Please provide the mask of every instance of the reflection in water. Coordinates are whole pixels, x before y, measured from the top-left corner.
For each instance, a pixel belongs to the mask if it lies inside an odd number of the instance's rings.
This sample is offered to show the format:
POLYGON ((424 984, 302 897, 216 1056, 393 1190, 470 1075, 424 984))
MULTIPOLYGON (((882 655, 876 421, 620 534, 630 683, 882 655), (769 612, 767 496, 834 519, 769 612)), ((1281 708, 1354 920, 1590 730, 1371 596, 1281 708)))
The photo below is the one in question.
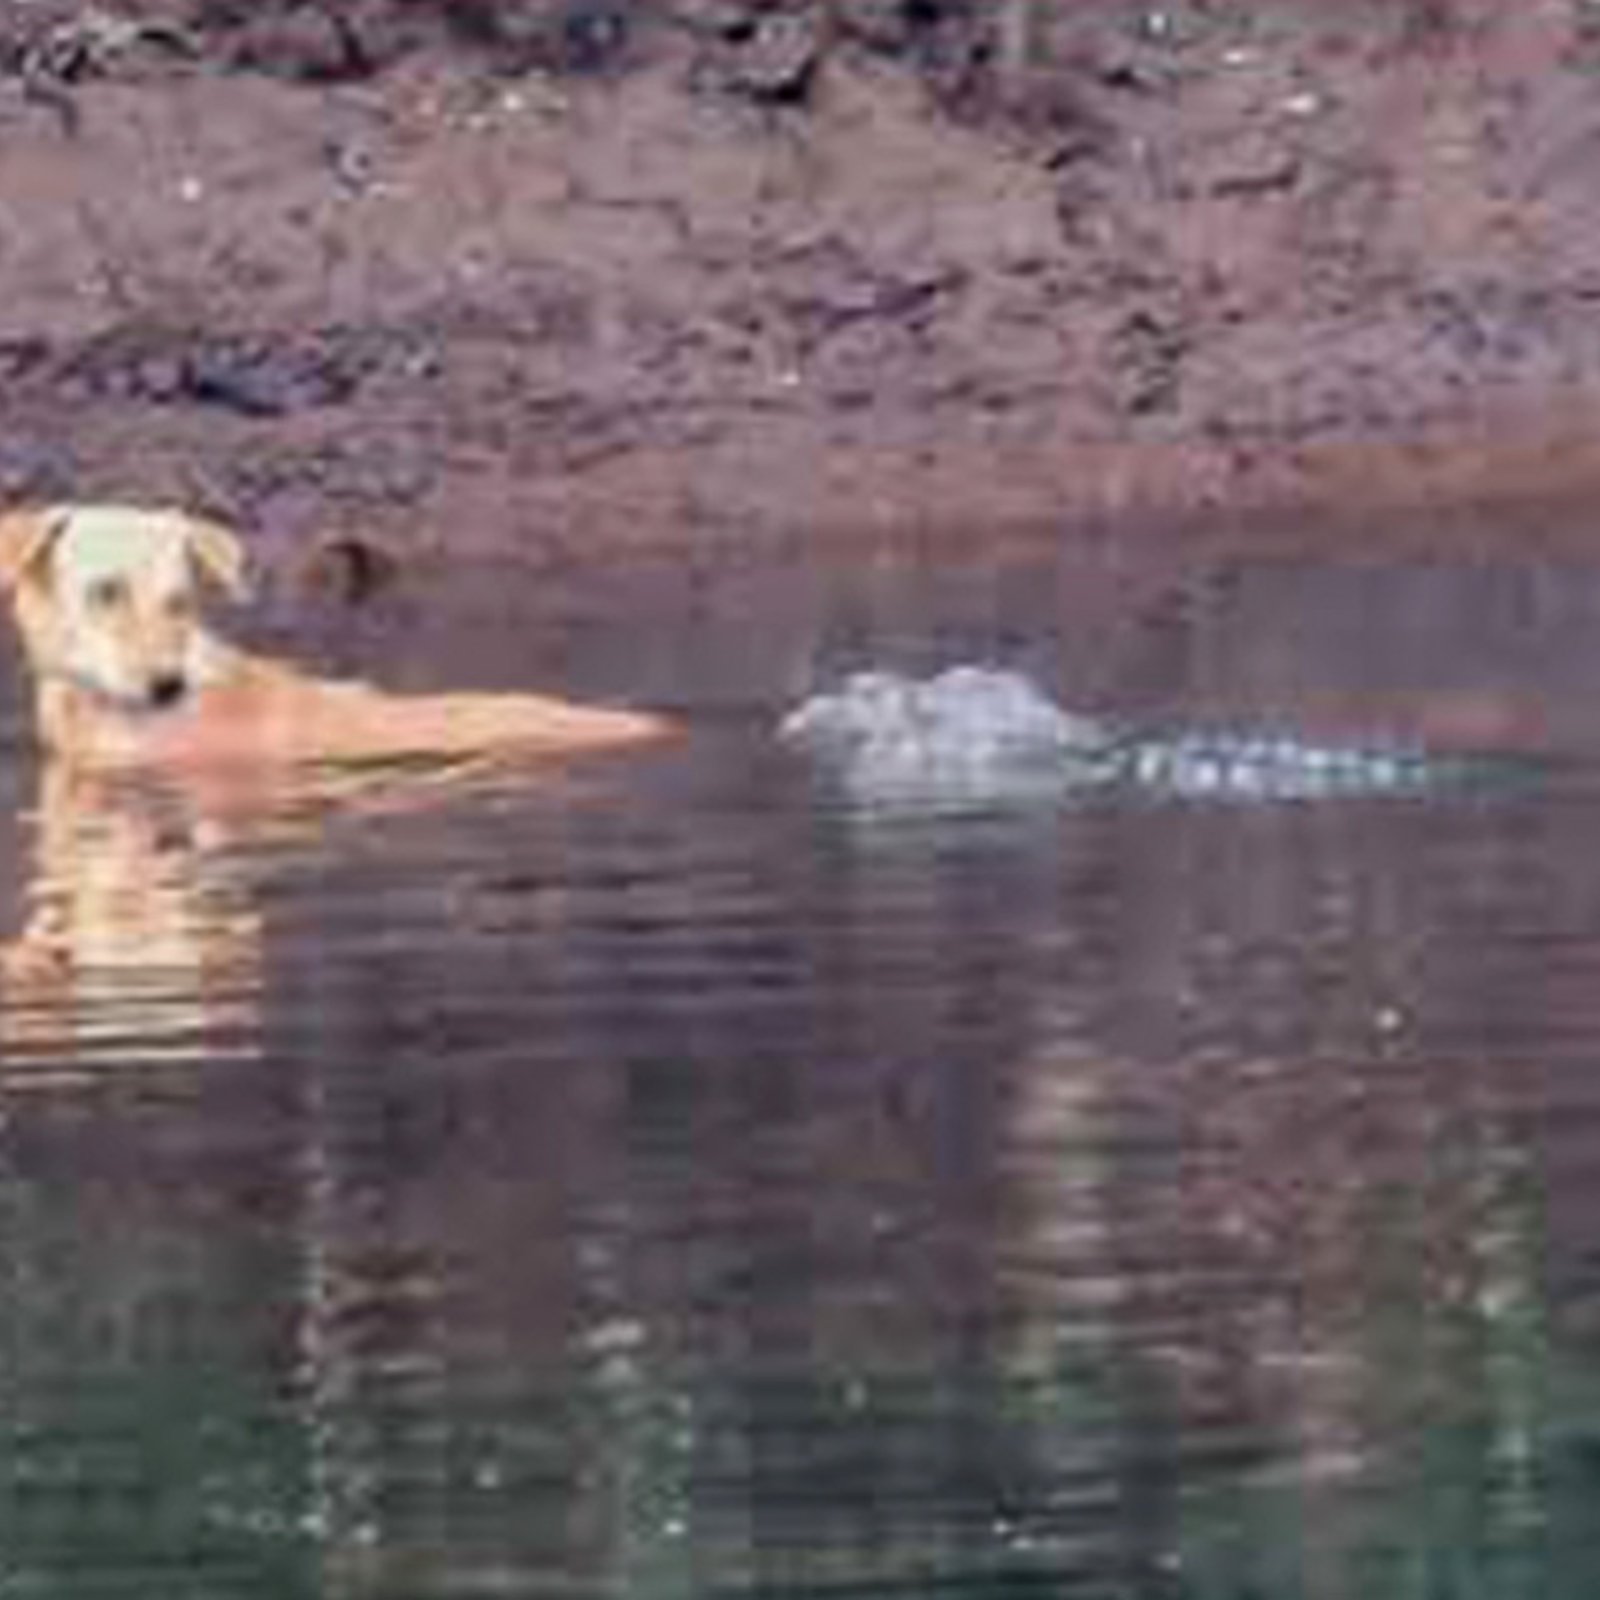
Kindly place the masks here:
MULTIPOLYGON (((1299 1596, 1589 1594, 1600 1572, 1592 1525, 1596 1300, 1591 1230, 1600 875, 1591 870, 1595 791, 1577 760, 1526 788, 1246 804, 1105 796, 1070 808, 906 817, 863 830, 769 736, 776 695, 679 751, 385 807, 239 803, 189 794, 45 787, 21 838, 27 893, 0 974, 0 1223, 6 1238, 0 1589, 47 1597, 596 1595, 1299 1596)), ((1276 682, 1332 675, 1353 657, 1302 625, 1303 661, 1252 610, 1258 580, 1285 605, 1278 569, 1228 589, 1216 633, 1250 640, 1233 665, 1205 626, 1166 666, 1209 712, 1276 682)), ((1420 635, 1412 589, 1363 590, 1360 665, 1411 683, 1398 635, 1420 635)), ((1425 667, 1448 688, 1504 642, 1479 610, 1458 651, 1424 628, 1425 667)), ((1529 672, 1556 705, 1588 667, 1566 648, 1529 672)), ((1309 607, 1332 640, 1345 579, 1314 577, 1309 607)))
POLYGON ((206 1058, 255 1044, 260 960, 258 918, 241 886, 229 881, 228 859, 211 836, 216 824, 190 809, 185 796, 150 785, 97 779, 53 765, 41 774, 38 803, 30 818, 28 907, 22 931, 0 950, 0 1052, 13 1087, 25 1061, 55 1073, 85 1072, 135 1056, 151 1062, 206 1058))

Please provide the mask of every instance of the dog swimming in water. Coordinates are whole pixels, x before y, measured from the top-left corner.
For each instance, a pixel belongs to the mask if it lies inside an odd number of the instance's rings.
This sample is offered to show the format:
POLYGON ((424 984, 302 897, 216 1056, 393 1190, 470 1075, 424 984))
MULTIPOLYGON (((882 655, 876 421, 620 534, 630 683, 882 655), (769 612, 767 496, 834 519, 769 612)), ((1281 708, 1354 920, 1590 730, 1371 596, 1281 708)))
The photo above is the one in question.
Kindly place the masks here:
POLYGON ((12 512, 0 519, 0 587, 7 591, 33 677, 36 734, 52 757, 87 767, 367 762, 476 755, 553 755, 627 747, 664 739, 676 729, 669 717, 521 693, 395 694, 363 681, 319 678, 290 663, 248 653, 223 640, 203 621, 201 601, 208 584, 238 598, 245 591, 245 555, 236 533, 218 523, 175 510, 68 504, 12 512))

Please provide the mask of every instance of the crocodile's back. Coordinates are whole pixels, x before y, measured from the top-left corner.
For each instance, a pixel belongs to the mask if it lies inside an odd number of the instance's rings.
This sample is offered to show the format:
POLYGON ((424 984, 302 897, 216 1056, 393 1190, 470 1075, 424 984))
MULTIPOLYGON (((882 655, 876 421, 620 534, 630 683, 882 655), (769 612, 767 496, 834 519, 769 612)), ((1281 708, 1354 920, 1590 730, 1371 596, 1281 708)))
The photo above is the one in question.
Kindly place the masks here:
POLYGON ((1232 729, 1140 729, 1065 711, 1022 675, 996 668, 961 667, 921 680, 884 672, 856 674, 836 689, 814 695, 783 720, 781 736, 808 755, 857 803, 887 808, 954 808, 1063 802, 1079 796, 1121 791, 1135 796, 1250 801, 1304 800, 1430 792, 1450 786, 1494 781, 1527 769, 1528 763, 1433 754, 1421 748, 1380 743, 1342 744, 1232 729))

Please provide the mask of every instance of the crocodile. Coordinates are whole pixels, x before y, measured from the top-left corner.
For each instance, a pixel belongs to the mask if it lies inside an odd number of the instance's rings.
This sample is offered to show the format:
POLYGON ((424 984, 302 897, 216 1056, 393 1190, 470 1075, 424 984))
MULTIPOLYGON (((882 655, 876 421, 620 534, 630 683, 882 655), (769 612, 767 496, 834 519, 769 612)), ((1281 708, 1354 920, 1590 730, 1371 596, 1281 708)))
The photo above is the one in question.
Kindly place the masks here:
POLYGON ((1440 753, 1401 743, 1325 743, 1279 733, 1127 725, 1063 709, 1022 674, 996 667, 962 665, 922 679, 885 671, 856 672, 833 689, 814 694, 780 721, 779 736, 836 782, 850 803, 879 810, 953 810, 1063 803, 1075 797, 1107 794, 1226 801, 1283 801, 1429 793, 1501 771, 1494 758, 1440 753))

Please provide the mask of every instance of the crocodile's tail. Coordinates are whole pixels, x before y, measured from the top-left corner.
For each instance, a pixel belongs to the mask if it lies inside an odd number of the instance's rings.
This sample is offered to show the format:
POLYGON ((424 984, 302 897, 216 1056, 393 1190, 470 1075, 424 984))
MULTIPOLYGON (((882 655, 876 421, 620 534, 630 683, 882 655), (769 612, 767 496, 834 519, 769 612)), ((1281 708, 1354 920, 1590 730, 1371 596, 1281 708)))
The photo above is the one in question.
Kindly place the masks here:
POLYGON ((1167 735, 1145 733, 1127 740, 1121 748, 1121 778, 1144 793, 1186 798, 1286 800, 1416 793, 1437 787, 1456 763, 1415 748, 1315 743, 1293 737, 1214 731, 1183 730, 1167 735))

